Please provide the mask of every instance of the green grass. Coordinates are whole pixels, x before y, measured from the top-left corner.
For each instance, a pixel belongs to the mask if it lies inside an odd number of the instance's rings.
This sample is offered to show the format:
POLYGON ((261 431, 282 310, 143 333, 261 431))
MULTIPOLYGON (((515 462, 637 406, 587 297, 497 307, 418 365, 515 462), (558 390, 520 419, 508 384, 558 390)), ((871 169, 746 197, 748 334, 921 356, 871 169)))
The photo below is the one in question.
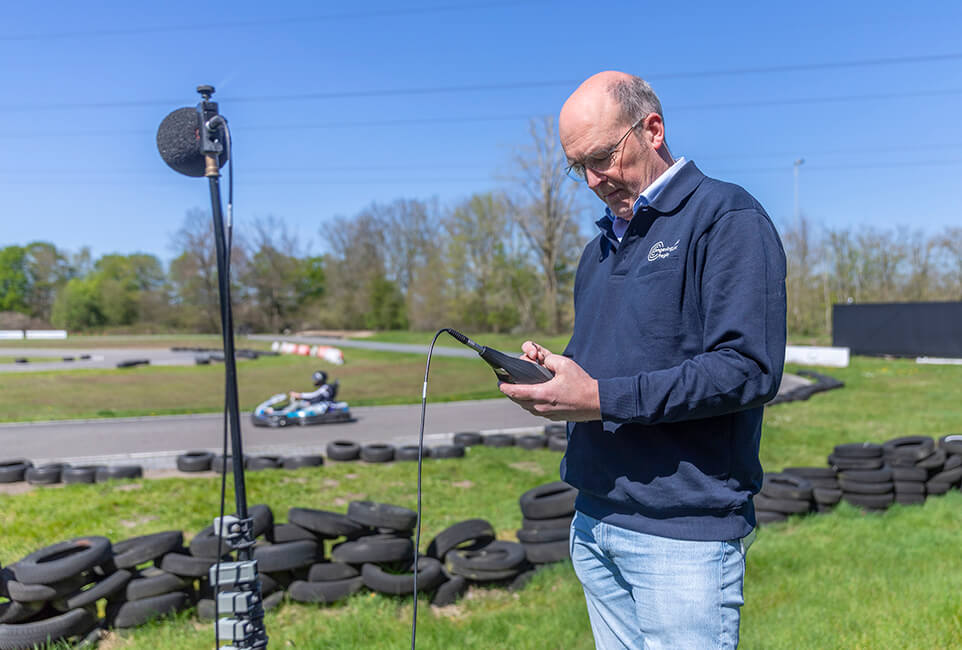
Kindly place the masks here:
MULTIPOLYGON (((0 373, 0 421, 19 421, 218 412, 223 409, 224 364, 212 364, 207 366, 146 366, 123 369, 53 371, 22 373, 0 373)), ((310 389, 310 375, 318 368, 326 368, 331 378, 340 380, 339 397, 354 406, 414 403, 420 402, 425 360, 424 355, 369 351, 351 349, 345 366, 335 366, 323 361, 290 355, 238 361, 238 401, 243 410, 250 410, 274 393, 310 389)), ((435 356, 432 360, 429 388, 432 401, 444 401, 500 397, 494 376, 485 364, 473 359, 435 356)))
MULTIPOLYGON (((962 515, 962 494, 954 490, 944 497, 932 497, 922 506, 894 507, 881 514, 868 514, 844 504, 829 514, 814 515, 762 528, 748 555, 741 633, 743 648, 783 649, 812 648, 962 648, 962 555, 958 554, 962 515)), ((850 368, 824 371, 847 382, 845 388, 814 396, 809 402, 777 405, 767 410, 760 454, 767 471, 803 464, 822 465, 836 443, 883 440, 907 434, 941 435, 961 430, 962 411, 957 388, 962 382, 962 367, 919 366, 910 361, 855 358, 850 368)), ((205 476, 32 490, 20 495, 0 495, 0 562, 8 563, 41 546, 80 534, 102 534, 114 539, 172 528, 195 532, 208 523, 216 509, 217 480, 205 476)), ((538 575, 525 590, 476 589, 458 605, 433 612, 424 600, 419 610, 418 645, 423 648, 593 648, 580 587, 567 563, 538 575)), ((511 538, 521 521, 517 498, 527 488, 556 478, 559 455, 546 451, 473 448, 467 459, 428 461, 424 471, 424 527, 422 549, 435 533, 457 520, 481 516, 491 521, 502 538, 511 538)), ((361 594, 339 605, 321 607, 286 603, 265 619, 273 647, 395 649, 409 645, 410 599, 361 594)), ((416 479, 413 463, 389 465, 329 464, 321 468, 248 474, 249 501, 270 503, 280 520, 291 505, 346 511, 349 500, 367 498, 414 507, 416 479)), ((212 626, 183 615, 174 621, 145 627, 112 642, 111 650, 205 648, 212 644, 212 626)))
MULTIPOLYGON (((527 333, 519 335, 470 332, 465 331, 465 335, 483 345, 489 346, 508 353, 516 352, 520 355, 521 345, 527 340, 532 340, 547 348, 557 354, 561 354, 569 341, 570 335, 543 335, 527 333)), ((435 332, 400 331, 382 331, 369 336, 356 337, 360 340, 410 344, 430 345, 435 332)), ((460 343, 447 334, 442 334, 438 339, 437 346, 460 347, 460 343)))

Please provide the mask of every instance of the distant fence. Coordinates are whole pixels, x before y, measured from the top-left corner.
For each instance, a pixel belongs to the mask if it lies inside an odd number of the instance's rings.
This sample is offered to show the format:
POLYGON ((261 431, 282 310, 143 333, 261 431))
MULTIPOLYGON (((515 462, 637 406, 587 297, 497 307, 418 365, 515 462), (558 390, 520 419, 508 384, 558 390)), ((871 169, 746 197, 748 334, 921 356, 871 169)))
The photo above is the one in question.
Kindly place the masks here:
POLYGON ((954 302, 879 303, 846 305, 833 305, 833 346, 849 347, 853 354, 905 356, 931 356, 953 358, 962 358, 962 301, 954 302))
POLYGON ((66 330, 0 330, 0 340, 7 340, 40 339, 66 339, 68 335, 66 330))

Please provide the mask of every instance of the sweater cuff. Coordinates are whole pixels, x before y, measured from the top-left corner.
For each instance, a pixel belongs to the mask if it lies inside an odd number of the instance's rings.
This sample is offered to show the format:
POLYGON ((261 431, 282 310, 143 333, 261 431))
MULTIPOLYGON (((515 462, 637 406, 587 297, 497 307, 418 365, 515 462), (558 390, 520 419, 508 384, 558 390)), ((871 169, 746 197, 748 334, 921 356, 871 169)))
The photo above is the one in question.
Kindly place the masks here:
POLYGON ((598 386, 601 415, 603 421, 612 421, 620 423, 626 422, 636 418, 639 404, 637 383, 633 377, 615 377, 617 378, 598 379, 598 386))

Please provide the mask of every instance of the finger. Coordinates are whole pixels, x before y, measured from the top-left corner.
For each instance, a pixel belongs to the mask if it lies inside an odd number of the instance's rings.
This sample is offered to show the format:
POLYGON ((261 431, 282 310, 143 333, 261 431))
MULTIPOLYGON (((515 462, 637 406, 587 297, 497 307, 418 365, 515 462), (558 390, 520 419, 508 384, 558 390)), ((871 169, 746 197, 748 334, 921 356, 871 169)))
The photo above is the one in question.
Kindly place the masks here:
POLYGON ((540 346, 529 340, 522 343, 522 349, 523 353, 522 357, 526 357, 531 360, 536 362, 540 362, 539 356, 540 346))

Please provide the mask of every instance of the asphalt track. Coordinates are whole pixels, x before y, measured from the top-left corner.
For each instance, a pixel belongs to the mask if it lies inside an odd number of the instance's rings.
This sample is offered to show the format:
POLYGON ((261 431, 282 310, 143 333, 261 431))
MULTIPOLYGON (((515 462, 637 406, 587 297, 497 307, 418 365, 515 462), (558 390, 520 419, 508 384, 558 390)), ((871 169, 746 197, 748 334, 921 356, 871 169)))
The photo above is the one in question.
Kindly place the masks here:
MULTIPOLYGON (((26 457, 36 464, 59 461, 75 464, 94 463, 120 464, 132 462, 156 469, 174 467, 177 454, 196 449, 221 451, 224 427, 222 414, 101 419, 0 424, 0 455, 5 458, 26 457)), ((353 422, 279 428, 254 427, 250 422, 249 413, 241 413, 242 445, 245 454, 271 454, 292 455, 310 453, 325 453, 327 442, 345 438, 359 443, 382 442, 400 445, 417 443, 420 418, 420 405, 408 405, 352 408, 353 422)), ((461 431, 505 432, 518 433, 540 431, 548 421, 531 415, 505 398, 492 400, 439 403, 428 402, 425 420, 425 446, 431 446, 448 441, 453 433, 461 431)))

